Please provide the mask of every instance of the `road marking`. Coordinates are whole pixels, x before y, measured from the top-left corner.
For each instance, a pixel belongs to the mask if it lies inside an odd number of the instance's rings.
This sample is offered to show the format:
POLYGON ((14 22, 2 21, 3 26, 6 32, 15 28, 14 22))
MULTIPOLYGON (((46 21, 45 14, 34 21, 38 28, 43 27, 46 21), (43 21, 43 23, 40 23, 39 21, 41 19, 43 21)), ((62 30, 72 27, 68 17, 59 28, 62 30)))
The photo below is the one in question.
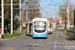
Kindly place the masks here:
POLYGON ((37 44, 41 42, 43 40, 40 40, 37 44))
POLYGON ((39 43, 43 40, 38 41, 35 45, 34 43, 33 47, 37 45, 39 45, 39 43))
MULTIPOLYGON (((56 48, 60 48, 64 47, 66 49, 71 49, 71 50, 75 49, 74 47, 75 47, 75 46, 60 46, 56 46, 56 48)), ((54 47, 53 45, 52 47, 54 47)))
POLYGON ((57 32, 55 40, 55 44, 54 49, 55 50, 56 46, 56 42, 58 34, 58 30, 57 32))
POLYGON ((41 47, 47 44, 44 44, 37 47, 41 47))

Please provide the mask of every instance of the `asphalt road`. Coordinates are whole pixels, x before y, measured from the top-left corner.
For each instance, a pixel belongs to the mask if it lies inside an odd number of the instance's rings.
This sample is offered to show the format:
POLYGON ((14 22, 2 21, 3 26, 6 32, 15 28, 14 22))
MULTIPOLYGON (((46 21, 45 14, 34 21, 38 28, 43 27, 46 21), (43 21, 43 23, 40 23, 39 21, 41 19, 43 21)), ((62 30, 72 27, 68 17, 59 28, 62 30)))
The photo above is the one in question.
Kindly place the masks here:
POLYGON ((30 36, 26 36, 26 35, 15 38, 10 39, 6 40, 0 40, 0 50, 10 50, 12 48, 15 50, 75 50, 75 43, 74 43, 67 37, 66 36, 61 30, 56 30, 51 34, 49 34, 47 39, 40 38, 34 39, 30 36))

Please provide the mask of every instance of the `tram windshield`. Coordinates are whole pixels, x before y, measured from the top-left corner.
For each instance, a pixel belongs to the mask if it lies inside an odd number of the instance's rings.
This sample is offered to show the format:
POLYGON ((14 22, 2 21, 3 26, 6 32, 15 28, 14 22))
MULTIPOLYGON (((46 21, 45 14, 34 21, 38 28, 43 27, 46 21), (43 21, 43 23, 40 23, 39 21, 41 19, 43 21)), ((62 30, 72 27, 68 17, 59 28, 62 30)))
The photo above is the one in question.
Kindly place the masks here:
POLYGON ((46 29, 46 22, 34 22, 34 31, 36 32, 40 32, 40 33, 45 31, 46 29))

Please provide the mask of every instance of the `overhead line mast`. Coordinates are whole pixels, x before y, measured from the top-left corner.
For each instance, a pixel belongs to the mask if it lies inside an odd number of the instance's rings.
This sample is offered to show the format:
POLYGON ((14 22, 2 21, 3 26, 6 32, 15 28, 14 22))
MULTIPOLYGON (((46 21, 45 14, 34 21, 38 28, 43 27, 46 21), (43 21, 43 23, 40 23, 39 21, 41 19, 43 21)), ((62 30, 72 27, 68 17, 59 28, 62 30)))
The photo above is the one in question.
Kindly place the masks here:
POLYGON ((68 17, 67 16, 68 24, 68 31, 69 29, 69 0, 68 1, 68 5, 67 9, 68 17))
POLYGON ((4 0, 1 0, 2 10, 2 39, 4 39, 4 0))
POLYGON ((11 34, 13 34, 13 0, 11 0, 11 34))

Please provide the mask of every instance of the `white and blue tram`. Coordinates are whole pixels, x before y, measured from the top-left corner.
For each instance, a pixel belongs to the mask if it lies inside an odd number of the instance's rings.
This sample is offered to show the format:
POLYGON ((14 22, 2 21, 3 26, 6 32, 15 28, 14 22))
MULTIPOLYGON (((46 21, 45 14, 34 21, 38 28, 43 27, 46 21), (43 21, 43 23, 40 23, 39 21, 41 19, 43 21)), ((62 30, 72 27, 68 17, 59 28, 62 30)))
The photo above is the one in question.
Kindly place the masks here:
POLYGON ((48 30, 47 25, 47 19, 45 18, 35 18, 31 20, 29 20, 26 24, 26 30, 27 34, 26 32, 27 35, 32 35, 33 38, 38 37, 48 38, 47 37, 47 28, 48 30))

